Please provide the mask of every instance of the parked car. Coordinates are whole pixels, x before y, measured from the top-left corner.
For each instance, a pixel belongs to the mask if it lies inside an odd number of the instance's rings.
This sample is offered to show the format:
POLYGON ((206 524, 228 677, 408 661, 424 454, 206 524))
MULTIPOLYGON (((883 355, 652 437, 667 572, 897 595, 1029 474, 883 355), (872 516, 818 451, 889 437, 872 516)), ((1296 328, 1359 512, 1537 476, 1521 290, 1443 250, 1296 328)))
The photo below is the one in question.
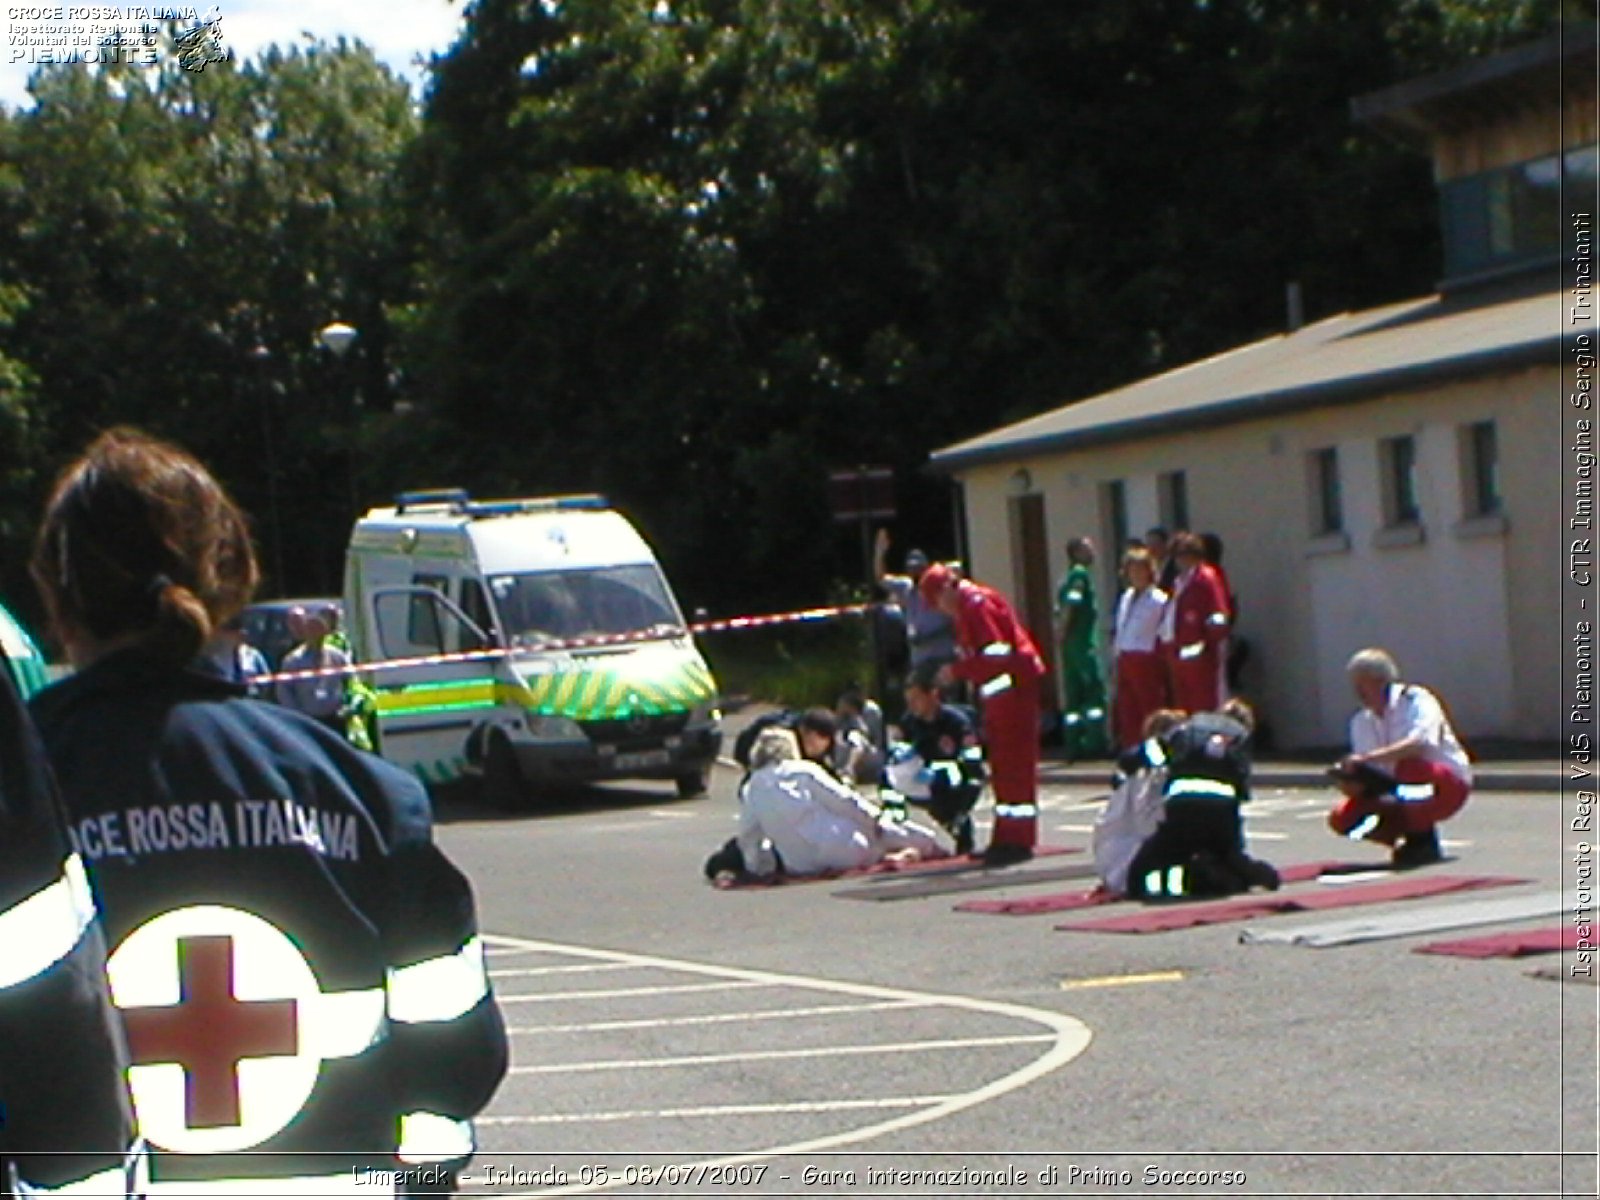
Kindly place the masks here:
POLYGON ((340 600, 330 597, 309 597, 305 598, 290 598, 259 602, 247 606, 243 614, 243 628, 247 641, 262 652, 274 670, 278 669, 284 656, 299 642, 289 629, 289 613, 297 607, 310 611, 332 608, 343 611, 340 600))

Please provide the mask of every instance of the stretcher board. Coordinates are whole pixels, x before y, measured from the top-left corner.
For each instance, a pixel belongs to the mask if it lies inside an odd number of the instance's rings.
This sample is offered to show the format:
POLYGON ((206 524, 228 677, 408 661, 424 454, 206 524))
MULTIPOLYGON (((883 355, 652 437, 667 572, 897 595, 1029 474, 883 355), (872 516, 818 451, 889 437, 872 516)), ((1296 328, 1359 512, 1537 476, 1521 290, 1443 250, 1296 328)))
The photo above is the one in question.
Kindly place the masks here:
POLYGON ((832 893, 835 897, 874 901, 889 901, 923 898, 966 892, 1070 880, 1094 879, 1097 873, 1095 866, 1089 862, 1068 866, 1022 871, 1011 869, 990 869, 976 875, 962 873, 953 878, 938 877, 888 885, 849 888, 832 893))
POLYGON ((1562 893, 1555 891, 1516 896, 1458 902, 1340 921, 1303 925, 1295 928, 1245 929, 1240 935, 1239 942, 1251 944, 1284 944, 1314 948, 1323 948, 1484 925, 1495 924, 1559 914, 1564 909, 1562 893))

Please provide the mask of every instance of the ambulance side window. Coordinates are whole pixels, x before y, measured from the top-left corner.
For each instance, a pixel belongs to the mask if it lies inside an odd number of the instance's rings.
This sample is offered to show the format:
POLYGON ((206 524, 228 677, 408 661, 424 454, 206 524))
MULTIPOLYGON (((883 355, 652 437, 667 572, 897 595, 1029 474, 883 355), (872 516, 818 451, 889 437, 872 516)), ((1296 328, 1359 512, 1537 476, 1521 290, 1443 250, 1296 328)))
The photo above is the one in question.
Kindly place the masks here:
MULTIPOLYGON (((414 593, 411 598, 407 632, 408 639, 412 644, 426 647, 433 652, 441 652, 445 649, 438 605, 432 598, 424 594, 414 593)), ((417 574, 412 579, 413 587, 430 589, 442 595, 447 595, 448 579, 444 576, 417 574)))
MULTIPOLYGON (((486 632, 492 633, 494 625, 483 586, 476 578, 462 578, 459 598, 461 609, 469 619, 486 632)), ((480 640, 470 630, 463 628, 460 635, 463 642, 462 649, 488 649, 487 643, 480 644, 480 640)))
POLYGON ((377 596, 374 601, 374 614, 381 651, 386 658, 401 658, 438 653, 443 650, 440 628, 439 598, 431 593, 396 592, 377 596))

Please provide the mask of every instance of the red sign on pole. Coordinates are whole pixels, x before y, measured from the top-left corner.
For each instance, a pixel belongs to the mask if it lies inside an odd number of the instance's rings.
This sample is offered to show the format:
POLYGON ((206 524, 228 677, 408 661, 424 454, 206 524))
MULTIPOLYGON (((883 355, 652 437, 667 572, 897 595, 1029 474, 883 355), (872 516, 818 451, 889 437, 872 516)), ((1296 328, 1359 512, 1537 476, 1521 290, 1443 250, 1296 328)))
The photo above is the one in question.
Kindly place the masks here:
POLYGON ((828 483, 829 496, 833 519, 839 522, 890 520, 896 516, 893 470, 887 467, 861 466, 853 469, 830 472, 828 483))

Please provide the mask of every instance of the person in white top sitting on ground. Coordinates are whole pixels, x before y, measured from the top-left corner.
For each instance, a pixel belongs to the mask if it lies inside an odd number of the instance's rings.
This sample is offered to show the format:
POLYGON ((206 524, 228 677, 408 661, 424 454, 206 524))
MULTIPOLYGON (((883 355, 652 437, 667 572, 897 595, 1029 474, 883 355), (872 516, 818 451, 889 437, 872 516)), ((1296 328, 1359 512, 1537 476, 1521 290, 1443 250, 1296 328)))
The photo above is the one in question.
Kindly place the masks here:
POLYGON ((1126 895, 1129 867, 1139 850, 1160 826, 1164 812, 1165 789, 1168 780, 1167 753, 1162 739, 1183 723, 1186 715, 1176 709, 1157 709, 1146 718, 1142 731, 1144 740, 1120 754, 1113 780, 1114 789, 1093 827, 1092 849, 1101 891, 1117 896, 1126 895))
POLYGON ((1115 684, 1112 718, 1114 742, 1119 753, 1139 744, 1147 717, 1169 704, 1168 667, 1158 648, 1158 638, 1168 596, 1156 583, 1156 566, 1149 551, 1139 547, 1128 551, 1121 562, 1127 586, 1117 602, 1113 640, 1115 684))
MULTIPOLYGON (((948 835, 914 823, 885 819, 877 807, 813 762, 802 759, 794 733, 775 727, 761 731, 751 752, 752 772, 741 790, 741 811, 737 847, 746 873, 757 878, 768 878, 781 870, 788 875, 810 875, 869 866, 887 858, 907 860, 948 857, 954 847, 948 835)), ((712 876, 717 883, 733 882, 719 878, 720 872, 712 876)))
POLYGON ((1469 756, 1461 744, 1439 699, 1425 687, 1401 682, 1395 658, 1380 648, 1357 651, 1346 667, 1362 706, 1350 721, 1351 751, 1332 770, 1345 797, 1329 813, 1330 828, 1346 837, 1370 839, 1392 847, 1395 866, 1422 866, 1442 859, 1436 825, 1464 807, 1473 781, 1469 756))

